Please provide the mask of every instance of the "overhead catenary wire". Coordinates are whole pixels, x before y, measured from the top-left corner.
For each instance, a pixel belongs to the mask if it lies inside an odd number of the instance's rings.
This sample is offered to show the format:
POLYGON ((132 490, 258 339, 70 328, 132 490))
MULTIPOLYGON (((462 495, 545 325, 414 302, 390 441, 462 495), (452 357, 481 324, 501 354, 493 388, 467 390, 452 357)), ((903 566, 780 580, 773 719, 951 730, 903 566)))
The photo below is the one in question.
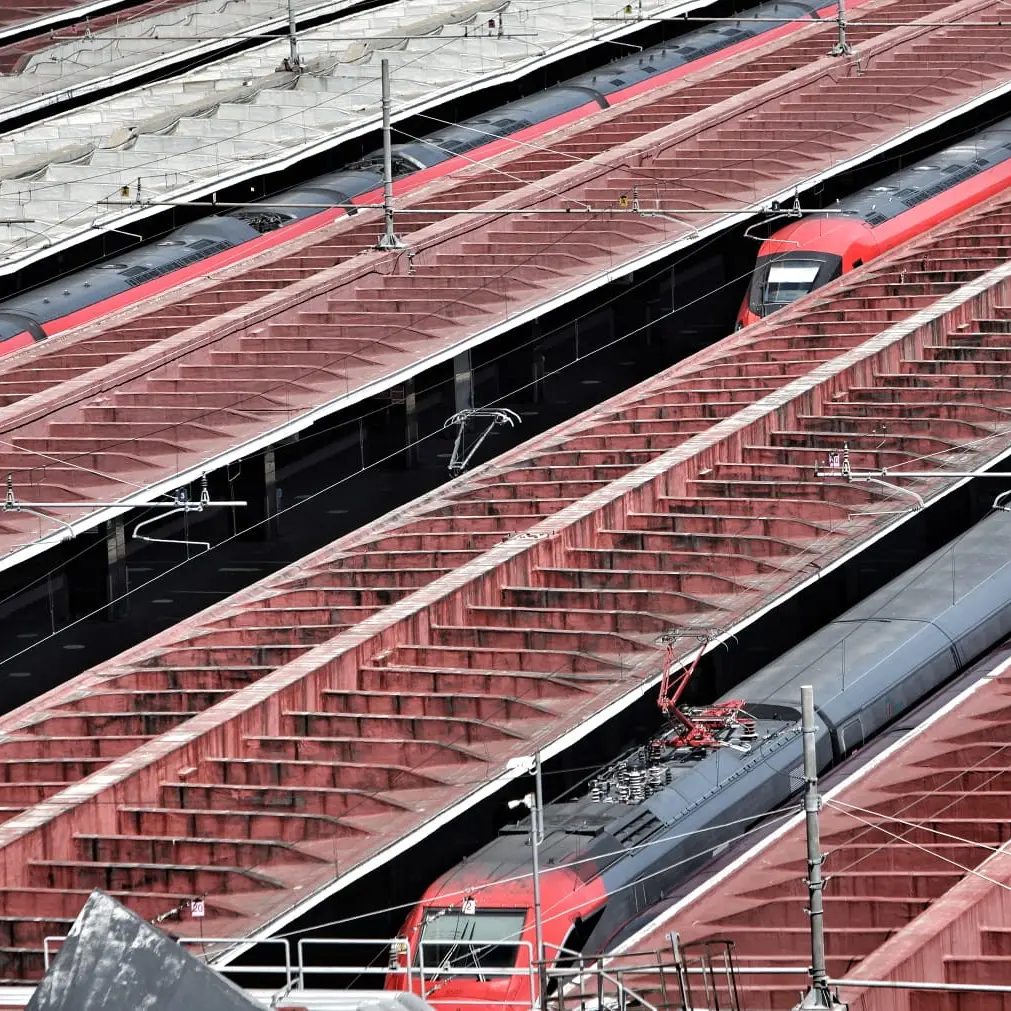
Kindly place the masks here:
POLYGON ((654 321, 656 321, 655 319, 654 321))
MULTIPOLYGON (((595 15, 590 19, 596 24, 646 27, 661 24, 767 24, 771 25, 802 24, 833 24, 831 17, 813 21, 810 16, 788 17, 772 13, 758 17, 745 16, 741 15, 639 14, 609 17, 595 15)), ((265 46, 285 42, 287 37, 279 34, 278 28, 267 30, 184 34, 176 36, 158 31, 158 41, 210 42, 249 41, 262 40, 265 46)), ((299 28, 303 36, 310 37, 314 41, 383 43, 407 41, 431 41, 431 33, 414 35, 392 29, 389 34, 323 34, 324 28, 299 28)), ((904 27, 952 27, 952 22, 945 21, 931 22, 920 19, 908 20, 860 18, 852 22, 863 26, 890 29, 904 27)), ((115 35, 119 26, 102 27, 92 34, 90 41, 95 42, 134 40, 135 34, 115 35)), ((474 32, 474 39, 493 34, 498 38, 529 37, 534 33, 517 32, 513 27, 499 35, 487 27, 474 32)), ((957 27, 1001 27, 1001 20, 989 21, 958 20, 957 27)), ((56 43, 72 43, 89 41, 79 34, 63 36, 52 34, 49 38, 56 43)), ((620 38, 592 38, 603 45, 622 45, 636 49, 643 48, 620 38)), ((551 13, 558 19, 582 23, 584 19, 555 10, 551 13)), ((537 0, 523 0, 522 13, 537 0)), ((349 16, 346 12, 335 12, 335 21, 349 16)), ((489 12, 496 6, 495 0, 489 0, 489 12)), ((546 6, 554 6, 551 0, 539 0, 546 6)), ((676 36, 667 43, 673 46, 677 44, 676 36)), ((849 7, 847 13, 852 14, 854 9, 849 7)), ((382 6, 374 12, 384 12, 382 6)))
MULTIPOLYGON (((936 859, 955 868, 968 876, 974 877, 1007 891, 1011 891, 1011 884, 992 877, 980 871, 979 867, 971 867, 938 852, 925 844, 910 841, 907 837, 885 827, 886 822, 913 829, 923 828, 919 825, 911 825, 901 819, 868 811, 867 814, 880 819, 880 821, 872 821, 860 813, 863 809, 840 803, 834 800, 826 800, 825 805, 843 814, 871 830, 881 833, 894 841, 930 855, 936 859)), ((937 831, 938 835, 952 838, 968 846, 982 845, 937 831)), ((991 853, 1007 852, 1007 842, 998 848, 991 853)), ((833 875, 841 872, 836 871, 829 873, 829 881, 833 875)))
MULTIPOLYGON (((946 787, 956 783, 964 777, 965 773, 993 760, 995 756, 1011 748, 1011 745, 994 745, 992 751, 979 760, 954 772, 946 781, 928 791, 927 796, 934 796, 946 787)), ((909 832, 919 829, 928 831, 940 838, 947 838, 974 848, 984 849, 992 853, 1000 852, 1003 846, 993 847, 980 841, 965 839, 946 832, 933 826, 915 825, 911 826, 907 824, 909 832)), ((901 821, 899 816, 920 801, 918 797, 908 801, 892 815, 885 815, 860 808, 855 809, 874 816, 901 821)), ((832 869, 834 873, 843 873, 856 867, 866 859, 886 846, 886 842, 871 852, 851 861, 843 867, 832 869)), ((1001 769, 964 793, 975 793, 983 791, 994 779, 1005 773, 1001 769)), ((958 799, 953 799, 936 814, 942 814, 958 803, 958 799)), ((867 835, 871 834, 876 826, 872 823, 867 823, 867 835)), ((906 842, 905 837, 896 837, 895 841, 906 842)), ((831 851, 826 858, 831 858, 831 851)))
MULTIPOLYGON (((268 387, 264 392, 274 392, 285 387, 291 383, 307 379, 333 366, 342 364, 353 353, 345 352, 324 364, 310 367, 296 379, 282 382, 273 387, 268 387)), ((247 394, 241 395, 235 400, 221 407, 209 408, 204 412, 194 415, 189 421, 198 421, 214 415, 223 409, 232 409, 241 407, 247 399, 258 397, 263 393, 253 395, 247 394)), ((382 405, 370 411, 358 414, 350 419, 322 429, 323 433, 331 431, 353 424, 358 421, 381 413, 387 409, 389 405, 382 405)), ((42 456, 55 465, 62 466, 76 467, 73 456, 57 457, 51 454, 32 452, 36 455, 42 456)), ((114 440, 101 448, 106 452, 134 444, 134 439, 114 440)), ((562 324, 542 335, 532 338, 524 346, 528 346, 565 330, 566 325, 562 324)), ((124 480, 115 475, 108 474, 93 468, 81 468, 82 470, 111 481, 119 481, 124 480)), ((167 424, 150 430, 145 434, 149 436, 170 433, 177 425, 167 424)), ((711 294, 707 292, 686 305, 672 310, 663 317, 653 321, 654 324, 684 308, 687 308, 711 294)), ((499 402, 513 395, 526 389, 531 384, 526 384, 499 396, 493 403, 499 402)), ((638 328, 597 350, 604 350, 621 340, 639 333, 644 328, 638 328)), ((589 356, 592 352, 586 352, 572 363, 567 363, 552 371, 551 376, 560 373, 568 364, 572 364, 589 356)), ((439 388, 436 383, 415 392, 420 396, 439 388)), ((14 444, 0 439, 0 445, 13 449, 20 449, 14 444)), ((496 361, 508 354, 516 352, 517 348, 513 348, 490 361, 496 361)), ((725 284, 731 284, 742 279, 747 275, 743 274, 725 284)), ((123 481, 132 485, 139 490, 143 490, 144 486, 131 482, 123 481)), ((84 500, 81 504, 81 509, 86 509, 90 504, 84 500)), ((383 343, 387 338, 375 338, 374 343, 383 343)), ((408 443, 403 449, 409 449, 419 443, 408 443)), ((576 319, 583 318, 591 313, 600 310, 591 310, 576 319)), ((46 470, 45 465, 37 468, 44 474, 46 470)), ((650 283, 649 279, 639 282, 635 285, 650 283)), ((429 437, 440 434, 440 432, 432 432, 429 437)), ((355 354, 361 353, 359 349, 355 354)), ((454 303, 450 302, 446 307, 454 303)))
MULTIPOLYGON (((398 453, 390 454, 391 456, 398 455, 400 451, 396 451, 398 453)), ((672 313, 678 310, 671 310, 671 314, 672 313)), ((559 672, 560 674, 564 671, 560 670, 559 672)), ((294 508, 297 506, 293 506, 289 508, 294 508)), ((140 587, 135 588, 139 590, 140 587)), ((179 563, 182 564, 186 564, 184 563, 179 563)), ((148 584, 143 584, 146 585, 148 584)))
MULTIPOLYGON (((450 36, 438 42, 433 51, 419 54, 414 60, 405 61, 398 69, 398 75, 402 80, 404 70, 421 59, 430 59, 433 52, 437 52, 446 47, 460 42, 462 37, 450 36)), ((347 40, 373 44, 395 39, 399 41, 406 37, 402 32, 396 32, 389 36, 369 34, 369 29, 365 27, 362 34, 348 35, 347 40)), ((550 36, 554 35, 564 40, 571 39, 571 33, 563 29, 556 30, 547 25, 542 25, 540 30, 550 36)), ((484 76, 487 71, 483 69, 472 71, 461 68, 460 72, 466 79, 467 75, 478 77, 484 76)), ((266 40, 265 45, 285 45, 285 36, 276 36, 266 40)), ((589 40, 580 41, 598 41, 602 44, 626 44, 618 39, 598 39, 594 36, 589 40)), ((369 82, 363 82, 360 86, 335 98, 345 98, 356 91, 369 86, 369 82)), ((303 38, 315 39, 318 29, 310 28, 303 33, 303 38)), ((433 35, 417 35, 418 40, 429 42, 433 41, 433 35)), ((551 16, 557 20, 559 16, 564 20, 568 15, 561 15, 553 8, 551 16)), ((536 7, 537 0, 527 0, 526 7, 536 7)), ((338 12, 337 16, 342 18, 350 16, 345 12, 338 12)), ((583 23, 583 19, 573 16, 568 19, 583 23)), ((329 70, 336 66, 336 62, 327 69, 329 70)), ((278 117, 278 122, 285 117, 278 117)), ((80 41, 77 37, 72 41, 80 41)), ((498 6, 493 2, 492 7, 498 6)), ((187 41, 192 37, 187 36, 187 41)), ((296 112, 296 116, 302 113, 296 112)), ((242 135, 240 131, 237 137, 242 135)))
MULTIPOLYGON (((877 823, 865 819, 872 816, 885 822, 907 827, 911 830, 926 828, 940 837, 951 839, 969 846, 982 848, 993 854, 1007 851, 1008 842, 995 847, 944 832, 931 826, 908 822, 894 815, 889 815, 847 803, 837 798, 829 797, 823 799, 825 805, 841 812, 866 825, 869 830, 877 830, 919 850, 930 854, 966 873, 1011 892, 1011 885, 982 873, 978 869, 939 854, 922 844, 911 843, 877 823)), ((734 836, 730 844, 735 844, 755 831, 764 831, 778 821, 782 822, 797 816, 798 812, 794 806, 787 806, 770 811, 768 816, 761 818, 754 828, 734 836)), ((501 884, 524 879, 532 875, 528 874, 490 883, 486 886, 476 886, 456 892, 440 893, 439 900, 458 898, 464 895, 480 891, 484 887, 495 887, 501 884)), ((629 888, 634 888, 643 881, 674 869, 681 864, 691 862, 695 857, 667 865, 659 870, 613 890, 609 896, 629 888)), ((992 781, 1005 773, 999 770, 966 793, 975 793, 984 789, 992 781)), ((578 911, 580 906, 575 905, 559 911, 545 922, 578 911)), ((741 819, 703 830, 703 833, 730 826, 741 822, 756 819, 741 819)), ((656 845, 676 838, 691 836, 696 833, 685 833, 684 836, 672 835, 656 840, 656 845)), ((625 853, 653 844, 654 840, 641 844, 627 847, 625 853)), ((558 863, 559 867, 576 866, 583 861, 577 860, 571 862, 565 861, 558 863)), ((932 795, 940 791, 941 787, 934 787, 927 794, 932 795)), ((936 817, 943 813, 947 806, 929 816, 936 817)), ((954 778, 961 778, 967 769, 961 769, 954 778)), ((835 869, 829 876, 829 880, 841 871, 835 869)), ((996 750, 1006 750, 1010 745, 1003 745, 996 750)), ((276 936, 295 936, 296 932, 276 936)), ((948 806, 958 802, 954 799, 948 806)), ((804 900, 798 896, 798 903, 804 900)), ((855 862, 847 867, 856 866, 855 862)))
MULTIPOLYGON (((388 405, 383 404, 369 411, 360 413, 352 417, 312 432, 310 436, 314 438, 321 438, 332 432, 356 426, 360 422, 388 411, 388 405)), ((607 344, 582 353, 571 361, 567 362, 541 377, 537 383, 561 374, 567 368, 584 361, 600 351, 608 350, 621 341, 637 335, 646 327, 641 327, 627 333, 607 344)), ((420 445, 428 439, 443 435, 442 430, 434 430, 423 437, 406 443, 402 450, 393 451, 389 456, 373 462, 363 469, 341 479, 341 483, 358 476, 374 467, 378 467, 406 451, 420 445)), ((71 560, 90 550, 90 545, 59 565, 53 567, 32 581, 0 598, 0 606, 60 571, 71 560)), ((487 360, 485 364, 492 364, 526 347, 533 346, 540 342, 566 330, 569 324, 561 324, 553 329, 532 338, 517 347, 512 347, 487 360)), ((742 274, 709 291, 705 292, 683 306, 673 308, 660 317, 651 321, 647 326, 655 325, 721 290, 742 280, 748 274, 742 274)), ((303 500, 285 508, 278 514, 279 516, 310 501, 318 495, 333 490, 336 484, 319 490, 303 500)), ((527 390, 534 383, 526 383, 498 396, 492 403, 501 403, 518 393, 527 390)), ((44 455, 54 463, 73 467, 72 458, 54 457, 47 454, 37 454, 44 455)), ((415 391, 417 397, 421 397, 440 388, 439 384, 433 384, 415 391)), ((116 476, 92 469, 82 468, 96 475, 112 480, 121 480, 116 476)), ((0 665, 29 651, 32 647, 28 647, 19 653, 0 661, 0 665)), ((652 282, 652 277, 635 283, 632 290, 652 282)), ((249 527, 244 528, 242 532, 246 532, 270 521, 265 519, 249 527)), ((599 307, 576 317, 577 321, 599 311, 599 307)), ((130 440, 110 444, 109 448, 130 445, 130 440)), ((19 449, 15 444, 0 440, 0 444, 12 449, 19 449)), ((84 620, 106 609, 103 607, 80 619, 84 620)), ((615 295, 604 304, 609 305, 625 293, 615 295)), ((139 590, 155 581, 159 576, 135 588, 139 590)), ((233 407, 241 406, 242 400, 228 406, 233 407)), ((118 603, 124 598, 117 598, 110 603, 118 603)), ((703 245, 713 242, 716 239, 708 239, 703 245)), ((170 427, 152 434, 164 431, 171 431, 170 427)), ((142 489, 143 486, 135 484, 135 488, 142 489)), ((199 420, 205 415, 200 415, 194 420, 199 420)), ((82 508, 86 508, 88 503, 82 503, 82 508)), ((231 538, 220 543, 227 544, 231 538)), ((162 575, 169 575, 172 569, 162 575)), ((207 416, 215 412, 208 411, 207 416)), ((62 628, 71 628, 71 624, 62 628)), ((43 472, 46 468, 40 467, 43 472)))
MULTIPOLYGON (((707 292, 683 306, 674 307, 669 311, 641 326, 626 332, 591 352, 587 352, 577 356, 572 363, 568 362, 533 380, 518 387, 506 394, 502 394, 485 406, 493 406, 501 403, 508 398, 560 373, 572 364, 584 360, 592 353, 610 348, 621 342, 642 332, 647 329, 710 296, 714 292, 707 292)), ((289 379, 256 394, 246 394, 226 406, 232 408, 240 407, 248 399, 261 396, 265 392, 272 392, 278 389, 282 389, 293 383, 325 371, 332 366, 341 364, 352 356, 352 352, 345 352, 324 364, 310 367, 305 373, 296 379, 289 379)), ((103 447, 104 452, 132 445, 134 439, 124 439, 115 441, 103 447)), ((151 429, 146 433, 147 437, 160 434, 167 434, 175 429, 176 424, 168 424, 160 428, 151 429)), ((224 408, 219 406, 188 419, 191 423, 213 415, 224 408)), ((747 277, 750 272, 745 272, 717 287, 715 291, 721 290, 747 277)), ((73 458, 60 458, 47 454, 41 454, 55 464, 75 466, 67 461, 73 458)), ((545 335, 529 340, 528 345, 564 329, 564 324, 545 335)), ((94 469, 88 471, 113 481, 120 480, 112 475, 106 475, 94 469)), ((381 338, 376 338, 373 343, 382 343, 392 335, 388 334, 381 338)), ((5 445, 17 449, 16 445, 0 440, 0 445, 5 445)), ((600 310, 599 308, 585 312, 584 317, 600 310)), ((443 308, 447 308, 455 303, 455 299, 447 303, 443 308)), ((81 508, 86 510, 89 506, 88 502, 83 502, 81 508)), ((378 413, 386 408, 381 407, 370 413, 378 413)), ((57 531, 49 537, 61 534, 61 531, 57 531)), ((393 331, 392 336, 396 337, 399 331, 393 331)), ((438 310, 433 310, 432 315, 437 315, 438 310)), ((44 475, 46 468, 40 468, 44 475)), ((404 448, 409 449, 411 444, 404 448)), ((621 296, 616 295, 615 299, 621 296)))
MULTIPOLYGON (((675 840, 695 837, 750 823, 750 827, 734 835, 729 841, 730 845, 757 832, 766 830, 778 820, 787 820, 795 814, 795 805, 772 809, 764 815, 737 819, 712 825, 702 829, 670 834, 590 857, 577 857, 553 863, 543 874, 555 869, 572 869, 605 858, 637 852, 656 846, 668 844, 675 840)), ((418 904, 417 900, 372 908, 348 916, 314 925, 313 931, 345 926, 359 921, 415 908, 418 904)), ((492 888, 529 881, 533 876, 532 871, 526 870, 484 883, 439 893, 439 902, 464 898, 492 888)), ((694 855, 675 861, 614 890, 613 894, 634 887, 644 881, 695 861, 699 856, 694 855)), ((546 923, 575 911, 578 907, 565 907, 544 918, 546 923)), ((304 934, 301 929, 271 935, 278 938, 295 937, 304 934)), ((726 839, 710 848, 718 850, 729 843, 726 839)), ((251 941, 244 942, 240 939, 236 943, 256 943, 251 941)))

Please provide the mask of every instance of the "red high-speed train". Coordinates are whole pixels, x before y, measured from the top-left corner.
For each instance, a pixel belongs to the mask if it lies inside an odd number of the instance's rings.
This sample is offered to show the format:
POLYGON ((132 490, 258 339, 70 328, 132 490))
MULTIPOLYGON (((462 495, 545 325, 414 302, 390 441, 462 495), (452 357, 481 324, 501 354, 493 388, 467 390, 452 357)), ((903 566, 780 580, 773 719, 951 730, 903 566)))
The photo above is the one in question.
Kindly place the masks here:
MULTIPOLYGON (((163 238, 0 303, 0 355, 122 309, 146 298, 274 247, 329 224, 351 205, 374 204, 382 199, 382 154, 380 150, 345 168, 319 177, 272 197, 261 205, 222 215, 212 215, 180 227, 163 238)), ((769 40, 801 28, 797 19, 818 18, 835 12, 835 5, 821 6, 822 0, 784 0, 765 4, 741 13, 741 20, 692 31, 675 40, 620 59, 535 94, 459 124, 436 131, 422 140, 394 146, 395 194, 400 195, 463 166, 491 157, 519 143, 534 141, 546 133, 769 40)))
POLYGON ((883 253, 995 195, 1011 184, 1011 117, 965 141, 948 148, 839 202, 830 213, 817 213, 797 220, 776 231, 760 245, 756 266, 737 318, 737 329, 749 325, 883 253))

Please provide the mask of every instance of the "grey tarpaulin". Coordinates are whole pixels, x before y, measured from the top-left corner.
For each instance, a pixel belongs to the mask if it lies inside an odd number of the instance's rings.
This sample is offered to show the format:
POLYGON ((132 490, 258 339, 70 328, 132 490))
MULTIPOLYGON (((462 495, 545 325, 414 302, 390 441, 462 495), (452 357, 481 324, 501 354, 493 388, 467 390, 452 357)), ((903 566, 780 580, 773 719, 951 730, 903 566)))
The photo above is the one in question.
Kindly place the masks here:
POLYGON ((253 1001, 246 993, 193 956, 173 940, 98 889, 92 893, 28 1005, 29 1011, 263 1011, 263 1006, 253 1001))

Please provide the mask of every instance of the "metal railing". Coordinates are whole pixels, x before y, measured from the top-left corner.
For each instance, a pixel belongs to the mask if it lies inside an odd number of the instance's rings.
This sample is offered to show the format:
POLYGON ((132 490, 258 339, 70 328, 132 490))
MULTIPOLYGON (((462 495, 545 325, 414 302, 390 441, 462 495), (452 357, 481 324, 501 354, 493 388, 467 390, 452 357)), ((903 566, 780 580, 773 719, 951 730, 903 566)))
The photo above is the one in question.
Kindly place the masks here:
MULTIPOLYGON (((645 973, 658 972, 662 994, 667 994, 660 961, 622 967, 616 970, 608 970, 599 962, 584 964, 580 955, 580 967, 552 965, 548 967, 549 992, 544 1003, 563 1011, 568 1007, 587 1011, 588 1006, 602 1011, 613 1008, 617 1011, 626 1011, 631 1007, 640 1008, 644 1011, 661 1011, 661 1008, 647 998, 640 988, 632 988, 625 977, 631 974, 641 976, 645 973), (555 985, 552 993, 552 981, 555 985)), ((669 1006, 665 999, 658 1003, 663 1007, 669 1006)))
MULTIPOLYGON (((807 970, 769 967, 737 969, 731 941, 716 940, 681 945, 676 935, 670 935, 671 948, 592 957, 556 944, 545 943, 547 992, 542 999, 539 990, 540 970, 530 941, 448 941, 444 939, 422 940, 412 951, 406 938, 301 938, 295 944, 293 960, 291 940, 279 937, 255 942, 282 948, 284 964, 229 965, 225 974, 282 975, 285 983, 276 994, 311 990, 312 977, 382 977, 377 989, 382 989, 389 974, 401 976, 406 990, 417 994, 433 1006, 462 1003, 523 1011, 540 1006, 550 1011, 740 1011, 737 980, 740 973, 793 973, 807 970), (508 980, 522 978, 526 984, 498 998, 439 998, 439 989, 448 979, 508 980), (319 950, 330 947, 345 950, 356 947, 370 949, 377 954, 354 963, 319 958, 319 950), (478 949, 491 947, 516 949, 517 954, 509 966, 480 966, 478 949), (426 962, 425 951, 451 946, 453 958, 426 962), (471 959, 471 966, 459 963, 471 959)), ((176 942, 187 947, 236 945, 236 938, 180 937, 176 942)), ((54 952, 67 935, 49 935, 43 941, 44 966, 48 971, 54 952)), ((219 953, 220 949, 196 953, 210 957, 219 953)))
POLYGON ((409 957, 405 966, 394 965, 392 955, 409 951, 407 939, 402 937, 381 939, 373 938, 324 938, 302 938, 297 942, 296 951, 297 958, 295 975, 300 989, 306 989, 306 975, 355 976, 381 975, 385 983, 385 977, 392 973, 404 975, 407 981, 407 990, 413 991, 414 973, 409 957), (314 965, 307 964, 307 948, 324 946, 349 947, 371 947, 375 949, 390 948, 391 958, 385 963, 375 961, 365 965, 344 964, 314 965))
POLYGON ((570 1008, 586 1011, 587 1007, 625 1011, 631 1007, 651 1011, 707 1009, 711 1011, 741 1011, 733 941, 711 940, 681 945, 677 935, 670 935, 671 948, 646 952, 633 952, 593 958, 555 946, 549 947, 559 955, 548 969, 548 976, 555 984, 553 993, 549 992, 546 1003, 560 1011, 570 1008), (699 982, 703 993, 697 994, 699 982), (561 964, 566 957, 569 965, 561 964))

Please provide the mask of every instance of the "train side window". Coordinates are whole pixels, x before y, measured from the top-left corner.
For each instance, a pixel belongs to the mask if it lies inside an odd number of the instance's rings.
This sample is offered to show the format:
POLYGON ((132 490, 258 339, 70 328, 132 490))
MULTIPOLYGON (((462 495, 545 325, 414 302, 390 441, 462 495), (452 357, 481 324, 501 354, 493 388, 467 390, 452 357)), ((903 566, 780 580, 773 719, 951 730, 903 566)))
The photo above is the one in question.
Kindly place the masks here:
POLYGON ((862 266, 864 262, 862 258, 859 258, 854 261, 852 265, 852 269, 856 269, 861 266, 862 266))
POLYGON ((840 747, 841 755, 846 756, 863 744, 863 737, 862 724, 858 716, 843 726, 839 733, 840 747))

